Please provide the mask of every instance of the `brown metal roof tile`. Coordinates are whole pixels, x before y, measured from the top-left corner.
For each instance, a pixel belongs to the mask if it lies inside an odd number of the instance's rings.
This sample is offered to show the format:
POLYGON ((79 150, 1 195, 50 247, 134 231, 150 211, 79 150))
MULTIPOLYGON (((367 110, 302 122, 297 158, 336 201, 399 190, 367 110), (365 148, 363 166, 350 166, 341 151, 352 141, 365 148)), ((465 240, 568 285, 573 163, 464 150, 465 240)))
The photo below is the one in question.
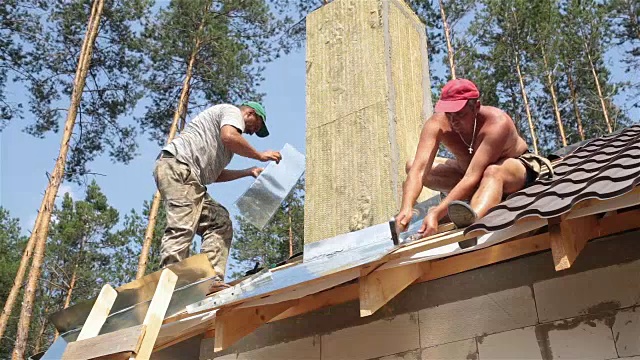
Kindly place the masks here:
POLYGON ((524 217, 532 216, 547 218, 558 216, 568 211, 580 201, 591 198, 608 199, 620 196, 632 190, 640 181, 640 125, 635 125, 614 134, 589 141, 575 150, 554 167, 554 176, 550 178, 541 178, 531 186, 513 194, 504 201, 490 210, 488 214, 467 228, 465 233, 476 230, 493 231, 505 229, 524 217))

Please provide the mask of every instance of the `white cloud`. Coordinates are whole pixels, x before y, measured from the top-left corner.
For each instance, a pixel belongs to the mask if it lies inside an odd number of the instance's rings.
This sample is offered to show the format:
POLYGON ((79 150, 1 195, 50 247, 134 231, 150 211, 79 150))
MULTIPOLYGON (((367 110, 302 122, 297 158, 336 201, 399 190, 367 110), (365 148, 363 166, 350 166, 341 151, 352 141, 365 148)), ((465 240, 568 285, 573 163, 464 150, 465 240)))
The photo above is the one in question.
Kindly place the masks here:
POLYGON ((75 200, 77 198, 75 192, 74 194, 74 189, 70 186, 66 184, 61 184, 59 187, 58 191, 58 195, 57 193, 59 199, 63 198, 65 193, 69 193, 70 197, 75 200))

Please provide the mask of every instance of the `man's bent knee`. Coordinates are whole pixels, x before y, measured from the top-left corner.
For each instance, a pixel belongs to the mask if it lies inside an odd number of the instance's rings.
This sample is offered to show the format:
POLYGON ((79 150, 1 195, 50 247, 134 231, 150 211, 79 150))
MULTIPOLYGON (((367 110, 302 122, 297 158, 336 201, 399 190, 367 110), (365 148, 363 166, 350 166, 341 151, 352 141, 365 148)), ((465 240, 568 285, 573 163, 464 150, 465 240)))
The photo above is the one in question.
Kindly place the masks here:
POLYGON ((487 167, 483 174, 483 178, 494 179, 500 179, 502 175, 503 169, 498 165, 493 164, 488 166, 487 167))

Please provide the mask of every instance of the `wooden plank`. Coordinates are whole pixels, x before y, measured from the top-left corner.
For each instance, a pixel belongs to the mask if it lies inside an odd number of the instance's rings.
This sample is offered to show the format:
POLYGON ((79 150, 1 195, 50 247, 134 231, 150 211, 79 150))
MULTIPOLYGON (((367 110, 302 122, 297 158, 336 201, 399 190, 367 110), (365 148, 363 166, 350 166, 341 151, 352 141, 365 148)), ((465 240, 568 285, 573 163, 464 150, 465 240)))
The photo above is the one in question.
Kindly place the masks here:
POLYGON ((237 308, 229 311, 219 310, 216 317, 214 353, 227 348, 262 325, 296 304, 299 300, 292 300, 284 302, 270 305, 251 308, 237 308))
POLYGON ((78 341, 97 336, 108 316, 117 296, 117 292, 109 284, 105 284, 102 288, 80 332, 76 341, 78 341))
POLYGON ((146 327, 146 332, 139 350, 136 355, 131 357, 130 360, 148 360, 152 352, 165 315, 171 300, 173 291, 178 278, 170 269, 164 269, 161 274, 158 284, 143 323, 146 327))
POLYGON ((499 262, 532 253, 549 249, 549 238, 547 233, 519 240, 503 242, 490 247, 446 258, 425 262, 424 276, 423 274, 417 282, 422 282, 437 279, 499 262))
POLYGON ((97 358, 94 360, 126 360, 130 358, 133 354, 132 352, 124 352, 126 353, 121 353, 109 355, 97 358))
POLYGON ((359 285, 356 283, 347 284, 301 298, 297 304, 271 320, 270 322, 274 322, 283 319, 314 311, 322 308, 336 305, 352 301, 357 300, 359 296, 359 285))
POLYGON ((142 339, 145 333, 145 325, 139 325, 133 327, 127 328, 82 340, 72 342, 68 344, 62 357, 63 360, 78 360, 91 359, 129 352, 137 352, 140 347, 142 339))
POLYGON ((363 317, 371 315, 412 283, 423 274, 421 264, 411 264, 411 265, 374 272, 360 278, 359 283, 360 309, 360 316, 363 317))
POLYGON ((180 321, 164 324, 161 328, 154 347, 154 352, 173 345, 174 344, 207 331, 210 329, 215 328, 215 319, 216 321, 215 311, 211 311, 211 312, 194 316, 180 320, 180 321))

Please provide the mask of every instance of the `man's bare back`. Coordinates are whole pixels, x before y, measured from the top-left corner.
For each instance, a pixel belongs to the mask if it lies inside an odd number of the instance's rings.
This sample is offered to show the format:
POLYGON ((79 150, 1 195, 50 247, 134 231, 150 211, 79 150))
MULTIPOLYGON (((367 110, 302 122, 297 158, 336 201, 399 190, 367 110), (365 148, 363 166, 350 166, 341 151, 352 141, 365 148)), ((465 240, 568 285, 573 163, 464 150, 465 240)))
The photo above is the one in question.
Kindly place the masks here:
POLYGON ((503 195, 519 190, 524 187, 528 174, 527 168, 517 158, 528 150, 527 144, 518 134, 512 119, 504 112, 498 108, 480 105, 479 94, 474 84, 467 80, 453 80, 443 88, 443 95, 437 106, 444 104, 444 109, 453 109, 453 112, 437 112, 425 122, 420 138, 415 158, 407 164, 407 179, 404 185, 401 211, 396 217, 399 232, 404 230, 411 217, 413 206, 421 191, 423 186, 448 193, 447 197, 436 207, 430 210, 424 221, 420 231, 427 235, 436 232, 438 221, 446 215, 450 205, 458 205, 458 200, 471 199, 471 206, 464 204, 475 218, 484 216, 489 209, 499 203, 503 195), (437 158, 436 154, 441 143, 455 156, 455 159, 437 158), (449 95, 451 101, 444 99, 449 95))

